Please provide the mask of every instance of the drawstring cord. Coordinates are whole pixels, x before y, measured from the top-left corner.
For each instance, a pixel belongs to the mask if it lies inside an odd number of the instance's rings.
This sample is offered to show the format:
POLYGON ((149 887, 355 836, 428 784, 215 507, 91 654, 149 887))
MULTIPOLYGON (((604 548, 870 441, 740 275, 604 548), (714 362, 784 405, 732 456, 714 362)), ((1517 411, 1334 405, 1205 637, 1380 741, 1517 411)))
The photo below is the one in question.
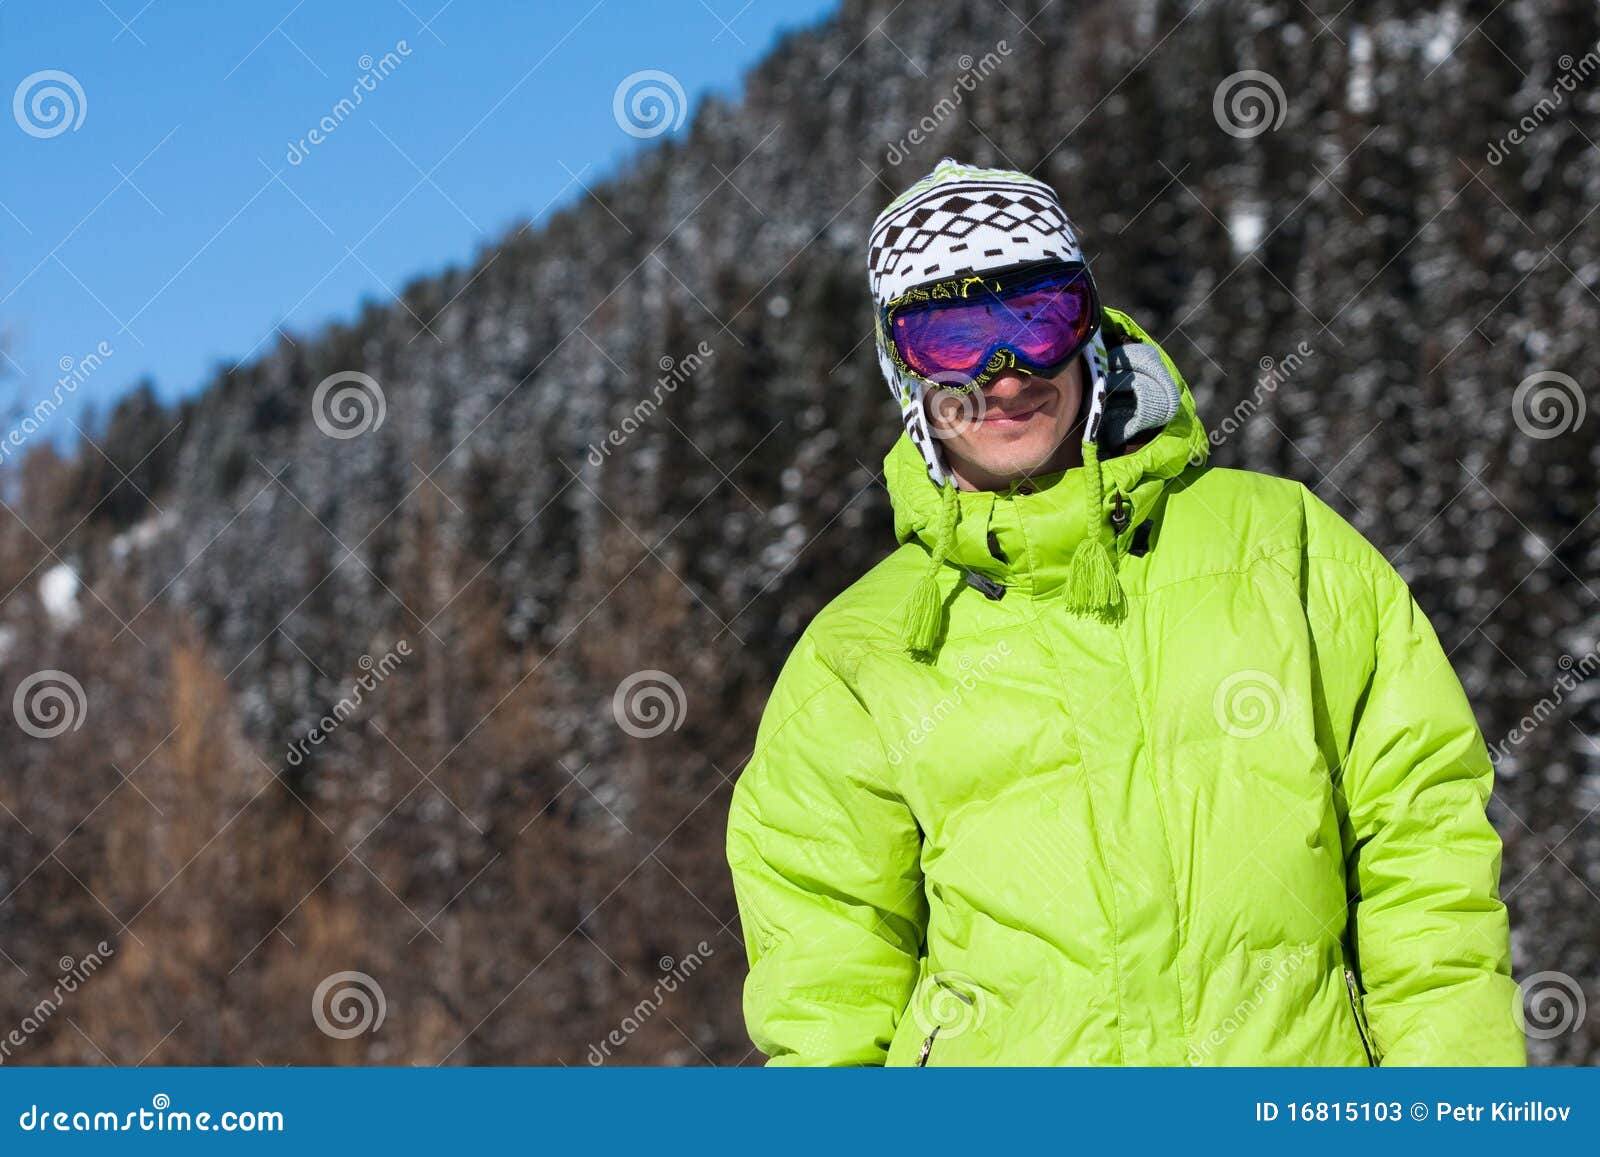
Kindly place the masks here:
MULTIPOLYGON (((1071 556, 1065 590, 1066 605, 1078 614, 1113 615, 1122 608, 1125 596, 1117 575, 1115 555, 1099 534, 1104 498, 1104 479, 1096 444, 1086 439, 1081 447, 1085 469, 1085 534, 1071 556)), ((958 513, 957 490, 952 480, 942 483, 927 567, 908 597, 901 634, 908 652, 929 654, 937 641, 942 615, 942 601, 939 576, 953 548, 958 513)))
POLYGON ((937 639, 942 612, 942 600, 938 577, 953 548, 958 509, 956 490, 953 481, 946 480, 941 487, 940 502, 928 566, 909 596, 903 624, 903 638, 908 651, 924 653, 931 652, 937 639))
POLYGON ((1068 607, 1076 613, 1113 615, 1123 606, 1124 594, 1118 579, 1115 558, 1111 549, 1100 537, 1100 522, 1104 499, 1104 480, 1097 445, 1093 439, 1087 438, 1082 442, 1082 457, 1086 469, 1085 490, 1086 514, 1085 535, 1072 554, 1066 584, 1065 597, 1068 607))

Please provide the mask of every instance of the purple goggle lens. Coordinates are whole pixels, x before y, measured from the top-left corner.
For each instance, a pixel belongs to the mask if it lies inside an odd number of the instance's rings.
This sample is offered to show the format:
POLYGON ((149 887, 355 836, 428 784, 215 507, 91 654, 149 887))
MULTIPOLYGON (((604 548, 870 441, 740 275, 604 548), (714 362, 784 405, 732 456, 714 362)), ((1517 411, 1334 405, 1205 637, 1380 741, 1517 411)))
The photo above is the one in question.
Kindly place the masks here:
POLYGON ((999 348, 1009 348, 1028 369, 1047 370, 1067 360, 1087 342, 1099 317, 1094 290, 1086 271, 1079 267, 997 291, 987 287, 973 290, 966 299, 912 305, 895 310, 888 321, 892 339, 905 364, 925 378, 969 377, 979 372, 999 348))

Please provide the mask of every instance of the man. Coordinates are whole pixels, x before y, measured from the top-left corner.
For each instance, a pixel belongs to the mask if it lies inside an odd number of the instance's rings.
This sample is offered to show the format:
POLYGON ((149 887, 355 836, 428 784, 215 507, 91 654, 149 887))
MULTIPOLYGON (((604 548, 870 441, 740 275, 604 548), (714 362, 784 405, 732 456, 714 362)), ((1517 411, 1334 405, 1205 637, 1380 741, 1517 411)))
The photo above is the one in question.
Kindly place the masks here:
POLYGON ((1129 316, 1101 306, 1073 229, 1050 188, 1018 172, 967 168, 947 158, 883 211, 868 240, 880 360, 907 427, 885 461, 900 547, 815 617, 783 669, 732 803, 728 848, 751 965, 744 1006, 753 1040, 775 1065, 1304 1064, 1525 1064, 1499 879, 1500 842, 1483 812, 1493 781, 1485 744, 1436 636, 1396 571, 1354 529, 1297 482, 1206 465, 1208 440, 1178 369, 1129 316))

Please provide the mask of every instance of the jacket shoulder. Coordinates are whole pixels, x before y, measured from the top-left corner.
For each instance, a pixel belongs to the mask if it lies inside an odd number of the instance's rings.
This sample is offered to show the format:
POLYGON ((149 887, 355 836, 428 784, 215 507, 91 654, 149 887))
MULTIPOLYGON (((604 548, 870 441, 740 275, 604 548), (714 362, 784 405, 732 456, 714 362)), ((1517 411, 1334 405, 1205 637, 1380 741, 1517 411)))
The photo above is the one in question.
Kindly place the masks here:
POLYGON ((904 603, 928 562, 928 551, 914 543, 904 543, 827 603, 804 629, 790 657, 809 654, 847 683, 852 683, 856 666, 865 654, 882 651, 901 652, 900 627, 904 603))
POLYGON ((1310 492, 1298 481, 1255 471, 1203 465, 1185 470, 1170 486, 1160 532, 1169 543, 1182 544, 1181 553, 1193 561, 1205 560, 1210 570, 1244 571, 1265 559, 1291 552, 1304 555, 1307 541, 1306 499, 1310 492))
POLYGON ((1209 503, 1219 512, 1245 504, 1262 507, 1267 512, 1287 513, 1302 506, 1306 488, 1298 481, 1258 471, 1201 464, 1184 471, 1172 485, 1173 500, 1188 494, 1190 503, 1209 503))
POLYGON ((1349 522, 1300 481, 1250 470, 1204 466, 1185 471, 1172 487, 1168 512, 1180 515, 1173 521, 1189 528, 1184 537, 1196 544, 1210 544, 1209 553, 1221 555, 1229 568, 1242 570, 1271 557, 1284 555, 1283 562, 1297 557, 1313 569, 1326 562, 1342 563, 1365 573, 1367 578, 1387 582, 1391 569, 1381 553, 1349 522))

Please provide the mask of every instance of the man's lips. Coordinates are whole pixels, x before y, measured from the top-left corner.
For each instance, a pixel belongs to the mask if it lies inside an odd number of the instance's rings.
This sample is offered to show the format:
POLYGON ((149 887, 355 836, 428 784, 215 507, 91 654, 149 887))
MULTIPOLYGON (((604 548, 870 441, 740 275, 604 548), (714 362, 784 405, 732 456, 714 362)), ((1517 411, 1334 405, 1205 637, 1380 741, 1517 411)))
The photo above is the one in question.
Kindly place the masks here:
POLYGON ((1024 424, 1030 419, 1041 412, 1045 403, 1041 402, 1028 408, 1006 412, 995 409, 986 410, 979 421, 983 424, 1004 427, 1024 424))

